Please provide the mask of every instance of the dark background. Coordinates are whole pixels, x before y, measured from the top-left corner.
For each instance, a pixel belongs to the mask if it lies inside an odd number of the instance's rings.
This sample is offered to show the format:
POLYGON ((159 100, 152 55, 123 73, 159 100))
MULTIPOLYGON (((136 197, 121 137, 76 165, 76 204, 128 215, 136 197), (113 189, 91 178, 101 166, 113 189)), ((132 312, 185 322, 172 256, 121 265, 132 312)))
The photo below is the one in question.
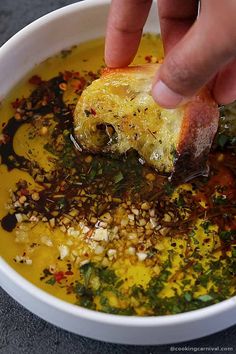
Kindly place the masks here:
MULTIPOLYGON (((0 353, 7 354, 38 354, 43 353, 74 354, 72 353, 87 354, 140 354, 171 353, 170 349, 170 345, 143 347, 109 344, 89 339, 69 333, 45 322, 23 308, 12 299, 0 288, 0 353)), ((0 46, 19 30, 34 20, 47 13, 60 7, 76 2, 71 0, 0 0, 0 46)), ((189 342, 178 344, 176 346, 182 347, 186 346, 195 347, 199 352, 204 353, 209 352, 210 347, 232 347, 236 353, 236 326, 211 336, 189 342), (205 350, 200 349, 205 346, 205 350)), ((219 350, 214 350, 214 353, 227 353, 219 350)), ((194 352, 187 350, 186 353, 194 352)))

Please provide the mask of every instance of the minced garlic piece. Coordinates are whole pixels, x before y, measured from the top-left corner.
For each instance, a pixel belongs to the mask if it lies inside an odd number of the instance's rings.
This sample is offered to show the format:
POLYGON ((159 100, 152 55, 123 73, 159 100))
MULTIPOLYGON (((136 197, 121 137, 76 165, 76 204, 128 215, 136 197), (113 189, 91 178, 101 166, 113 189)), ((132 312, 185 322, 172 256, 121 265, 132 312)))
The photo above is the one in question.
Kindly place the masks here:
POLYGON ((106 241, 107 243, 108 239, 108 230, 106 229, 97 229, 94 231, 93 238, 94 240, 99 241, 106 241))
POLYGON ((47 235, 43 235, 42 237, 41 235, 41 242, 47 246, 50 247, 54 246, 53 245, 52 241, 47 235))
POLYGON ((69 252, 69 248, 68 247, 64 245, 60 245, 58 248, 60 253, 60 259, 64 259, 67 255, 68 257, 69 252))
POLYGON ((139 252, 135 255, 137 255, 139 261, 143 261, 147 258, 147 254, 142 252, 139 252))

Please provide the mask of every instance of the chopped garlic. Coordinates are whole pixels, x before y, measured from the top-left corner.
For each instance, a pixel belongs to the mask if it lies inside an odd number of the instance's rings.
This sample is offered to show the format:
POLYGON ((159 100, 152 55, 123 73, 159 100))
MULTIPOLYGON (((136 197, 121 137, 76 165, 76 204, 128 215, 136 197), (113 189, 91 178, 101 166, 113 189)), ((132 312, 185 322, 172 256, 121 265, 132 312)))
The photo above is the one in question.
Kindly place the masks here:
POLYGON ((39 218, 34 215, 32 215, 29 220, 31 222, 38 222, 39 220, 39 218))
POLYGON ((86 260, 84 260, 80 262, 80 266, 82 266, 90 262, 88 259, 86 260))
POLYGON ((155 215, 155 209, 150 209, 149 212, 150 217, 154 217, 155 215))
POLYGON ((79 231, 74 229, 74 227, 69 227, 67 230, 67 232, 68 236, 77 237, 81 234, 80 233, 79 231))
POLYGON ((30 259, 26 259, 25 262, 27 265, 32 265, 32 260, 30 259))
POLYGON ((63 225, 61 227, 60 225, 60 230, 64 233, 68 232, 67 231, 66 227, 63 225))
POLYGON ((99 241, 106 241, 107 243, 108 239, 108 230, 106 229, 97 229, 94 231, 93 238, 94 240, 99 241))
POLYGON ((20 243, 24 243, 28 242, 29 238, 29 236, 28 232, 21 229, 18 229, 16 232, 16 237, 15 241, 20 243))
POLYGON ((155 218, 151 217, 150 220, 150 221, 152 228, 155 228, 157 226, 157 222, 155 218))
POLYGON ((111 259, 115 258, 116 257, 117 251, 114 249, 109 249, 107 252, 108 258, 111 259))
POLYGON ((23 257, 22 256, 18 256, 18 254, 15 258, 15 260, 17 263, 21 263, 19 262, 21 261, 23 257))
POLYGON ((84 234, 88 233, 90 230, 90 228, 86 226, 84 226, 82 230, 84 234))
POLYGON ((51 218, 49 221, 50 226, 53 228, 55 227, 55 218, 51 218))
POLYGON ((128 252, 130 255, 134 255, 135 253, 135 248, 131 246, 128 248, 128 252))
POLYGON ((134 215, 138 216, 139 214, 139 210, 135 208, 132 208, 131 210, 134 215))
POLYGON ((52 247, 53 245, 52 241, 51 240, 47 235, 43 235, 42 237, 41 235, 41 242, 49 247, 52 247))
POLYGON ((129 222, 127 218, 123 218, 121 221, 120 225, 122 226, 120 227, 124 227, 127 226, 129 222))
POLYGON ((113 231, 114 234, 118 234, 119 229, 118 226, 114 226, 113 231))
POLYGON ((104 247, 103 247, 99 245, 95 248, 94 253, 98 255, 98 254, 102 254, 104 250, 104 247))
POLYGON ((139 261, 143 261, 147 258, 147 254, 142 252, 139 252, 135 255, 137 255, 139 261))
POLYGON ((23 263, 27 265, 32 265, 32 260, 27 257, 23 256, 17 255, 14 260, 15 260, 16 263, 23 263))
POLYGON ((15 216, 16 218, 18 223, 22 222, 23 221, 23 217, 22 214, 18 213, 16 213, 15 216))
POLYGON ((90 228, 86 226, 82 221, 81 223, 80 221, 79 226, 84 234, 88 233, 90 230, 90 228))
POLYGON ((134 233, 129 233, 128 235, 128 239, 131 240, 136 239, 137 238, 137 234, 133 232, 134 233))
POLYGON ((141 208, 143 210, 149 210, 150 206, 149 205, 147 202, 143 202, 145 203, 142 203, 141 208))
POLYGON ((166 222, 171 222, 171 216, 169 214, 165 213, 164 216, 163 220, 166 222))
POLYGON ((128 217, 128 219, 133 221, 134 219, 134 215, 133 214, 129 214, 128 217))
POLYGON ((62 245, 58 247, 60 254, 60 259, 64 259, 67 255, 68 257, 69 252, 69 248, 67 246, 63 245, 62 245))
POLYGON ((146 225, 146 221, 143 217, 140 221, 139 219, 139 225, 141 226, 145 226, 146 225))

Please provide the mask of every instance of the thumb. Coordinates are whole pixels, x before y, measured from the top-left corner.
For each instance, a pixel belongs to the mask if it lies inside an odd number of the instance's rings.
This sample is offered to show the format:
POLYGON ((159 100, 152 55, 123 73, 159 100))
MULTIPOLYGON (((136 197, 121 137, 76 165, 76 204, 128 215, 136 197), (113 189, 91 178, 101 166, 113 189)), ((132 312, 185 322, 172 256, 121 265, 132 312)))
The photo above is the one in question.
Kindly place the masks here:
POLYGON ((187 33, 169 53, 165 59, 154 81, 152 92, 154 100, 160 105, 167 108, 173 108, 184 103, 212 78, 216 75, 216 73, 234 57, 235 53, 236 38, 232 39, 234 33, 228 24, 228 27, 220 26, 216 19, 211 17, 211 19, 207 18, 199 18, 187 33))

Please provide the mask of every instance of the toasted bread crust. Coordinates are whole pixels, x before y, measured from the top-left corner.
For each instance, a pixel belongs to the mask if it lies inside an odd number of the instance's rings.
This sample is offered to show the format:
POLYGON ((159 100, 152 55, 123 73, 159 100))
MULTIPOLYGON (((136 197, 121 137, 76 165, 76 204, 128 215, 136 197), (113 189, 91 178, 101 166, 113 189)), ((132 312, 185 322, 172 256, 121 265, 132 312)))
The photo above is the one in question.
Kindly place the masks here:
POLYGON ((154 77, 156 72, 160 69, 161 64, 154 64, 148 63, 150 64, 139 65, 126 67, 120 68, 109 68, 107 67, 103 69, 102 73, 102 77, 105 77, 109 75, 113 75, 125 74, 130 73, 139 74, 143 76, 145 75, 149 75, 150 77, 154 77))
POLYGON ((217 106, 208 89, 204 88, 185 105, 175 109, 168 110, 162 108, 155 103, 151 95, 152 82, 161 64, 147 64, 145 65, 113 69, 106 68, 103 72, 101 78, 95 81, 84 91, 79 100, 75 112, 75 133, 80 144, 85 148, 93 152, 108 152, 123 153, 131 148, 136 149, 146 161, 160 172, 170 174, 172 181, 186 180, 206 171, 206 162, 208 153, 218 126, 219 113, 217 106), (114 128, 116 136, 112 138, 104 144, 104 131, 98 131, 103 124, 105 130, 114 128))
POLYGON ((219 114, 218 106, 211 96, 209 89, 205 87, 195 96, 192 99, 189 103, 185 105, 183 119, 177 149, 177 156, 171 176, 172 181, 179 181, 184 175, 186 181, 198 175, 201 175, 207 173, 207 159, 213 140, 218 128, 219 114))

